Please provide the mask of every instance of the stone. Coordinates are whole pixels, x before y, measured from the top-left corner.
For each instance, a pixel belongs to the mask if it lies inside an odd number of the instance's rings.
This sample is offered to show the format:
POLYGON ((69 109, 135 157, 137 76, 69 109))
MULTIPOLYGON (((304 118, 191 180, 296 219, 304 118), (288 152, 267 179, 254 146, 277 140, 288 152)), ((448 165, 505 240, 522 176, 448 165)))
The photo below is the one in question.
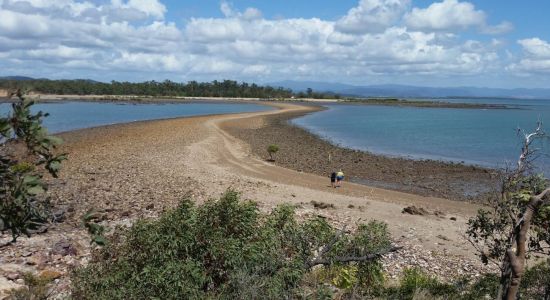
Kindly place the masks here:
POLYGON ((34 266, 35 265, 41 264, 43 261, 41 257, 39 256, 32 256, 28 258, 27 258, 25 262, 28 265, 34 266))
POLYGON ((425 208, 413 206, 410 206, 403 208, 402 212, 403 214, 405 213, 413 215, 427 215, 428 213, 429 212, 424 209, 425 208))
POLYGON ((51 281, 52 281, 59 278, 64 274, 62 273, 54 270, 48 269, 41 272, 40 271, 39 277, 46 280, 51 281))
POLYGON ((28 257, 32 255, 33 253, 29 251, 25 251, 27 252, 24 252, 20 255, 23 257, 28 257))
POLYGON ((51 251, 52 254, 56 255, 67 256, 67 255, 76 256, 78 251, 77 250, 69 241, 65 240, 61 240, 57 242, 56 242, 53 247, 51 251))
POLYGON ((441 235, 437 235, 437 238, 441 239, 445 241, 450 241, 450 240, 449 238, 445 236, 440 234, 441 235))
POLYGON ((20 278, 20 274, 18 273, 10 273, 6 275, 6 277, 8 280, 15 281, 20 278))

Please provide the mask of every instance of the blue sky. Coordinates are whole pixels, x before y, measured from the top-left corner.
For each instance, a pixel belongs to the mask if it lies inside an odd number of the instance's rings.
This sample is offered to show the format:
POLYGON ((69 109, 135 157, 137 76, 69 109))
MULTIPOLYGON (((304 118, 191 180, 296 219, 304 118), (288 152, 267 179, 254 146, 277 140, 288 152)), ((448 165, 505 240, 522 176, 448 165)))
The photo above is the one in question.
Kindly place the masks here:
POLYGON ((21 75, 52 78, 87 78, 104 81, 117 80, 135 81, 168 79, 177 81, 227 79, 263 83, 284 80, 328 81, 360 85, 379 84, 404 84, 434 86, 550 87, 550 19, 546 16, 550 8, 550 1, 534 0, 523 3, 517 1, 399 0, 237 1, 186 0, 106 0, 98 1, 66 0, 0 0, 0 75, 21 75))

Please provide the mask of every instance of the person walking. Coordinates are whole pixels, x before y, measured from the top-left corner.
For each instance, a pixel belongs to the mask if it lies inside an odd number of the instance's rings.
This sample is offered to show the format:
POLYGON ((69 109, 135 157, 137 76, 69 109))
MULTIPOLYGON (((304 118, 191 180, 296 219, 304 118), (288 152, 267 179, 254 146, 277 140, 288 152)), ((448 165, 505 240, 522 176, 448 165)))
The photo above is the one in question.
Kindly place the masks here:
POLYGON ((341 186, 341 183, 344 179, 344 174, 342 170, 343 169, 339 169, 339 170, 336 174, 336 186, 339 187, 341 186))
POLYGON ((330 176, 331 186, 332 188, 336 188, 336 183, 335 185, 337 174, 335 171, 333 171, 330 176))

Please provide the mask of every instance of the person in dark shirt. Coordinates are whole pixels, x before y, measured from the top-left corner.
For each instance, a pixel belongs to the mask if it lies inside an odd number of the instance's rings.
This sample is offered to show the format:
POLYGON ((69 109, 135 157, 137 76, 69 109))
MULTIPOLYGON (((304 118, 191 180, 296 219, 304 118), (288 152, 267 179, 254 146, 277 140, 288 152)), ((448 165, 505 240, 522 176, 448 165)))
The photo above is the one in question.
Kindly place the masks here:
POLYGON ((336 176, 337 176, 336 172, 333 171, 330 176, 331 183, 331 187, 336 188, 336 176))

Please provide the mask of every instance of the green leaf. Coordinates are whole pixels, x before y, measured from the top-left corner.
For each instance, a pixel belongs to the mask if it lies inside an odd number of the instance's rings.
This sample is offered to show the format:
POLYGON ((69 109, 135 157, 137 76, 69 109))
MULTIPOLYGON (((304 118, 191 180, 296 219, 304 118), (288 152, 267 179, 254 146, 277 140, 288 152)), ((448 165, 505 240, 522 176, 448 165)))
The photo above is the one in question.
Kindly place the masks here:
POLYGON ((27 189, 27 193, 31 195, 37 195, 43 193, 45 191, 43 187, 39 185, 38 185, 31 187, 27 189))
POLYGON ((46 136, 44 139, 48 141, 53 145, 58 145, 63 143, 63 140, 61 138, 54 136, 46 136))
POLYGON ((29 185, 40 185, 40 177, 33 175, 26 175, 28 176, 24 176, 23 181, 24 184, 29 185))

